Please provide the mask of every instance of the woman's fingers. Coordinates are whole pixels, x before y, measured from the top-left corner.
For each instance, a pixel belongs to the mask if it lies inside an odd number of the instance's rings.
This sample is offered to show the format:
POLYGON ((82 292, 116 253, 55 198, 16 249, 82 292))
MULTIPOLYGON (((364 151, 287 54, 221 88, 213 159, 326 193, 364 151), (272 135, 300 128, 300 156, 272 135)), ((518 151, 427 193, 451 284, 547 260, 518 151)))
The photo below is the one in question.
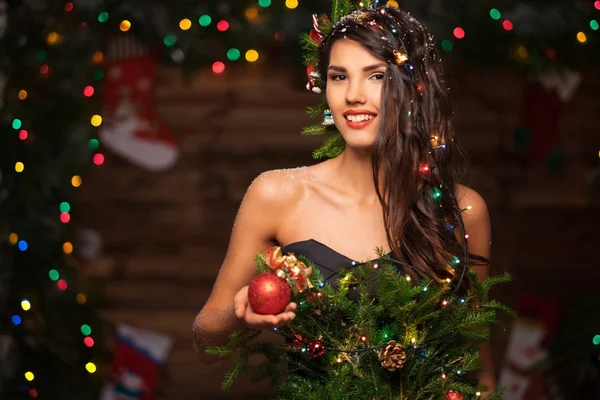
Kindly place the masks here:
POLYGON ((239 319, 244 318, 246 312, 248 307, 249 307, 248 302, 248 285, 239 291, 234 298, 234 304, 235 314, 239 319))
POLYGON ((255 313, 248 303, 244 314, 244 318, 247 324, 259 329, 271 329, 279 326, 284 325, 294 319, 296 315, 293 311, 297 306, 291 302, 283 313, 276 315, 263 315, 255 313))

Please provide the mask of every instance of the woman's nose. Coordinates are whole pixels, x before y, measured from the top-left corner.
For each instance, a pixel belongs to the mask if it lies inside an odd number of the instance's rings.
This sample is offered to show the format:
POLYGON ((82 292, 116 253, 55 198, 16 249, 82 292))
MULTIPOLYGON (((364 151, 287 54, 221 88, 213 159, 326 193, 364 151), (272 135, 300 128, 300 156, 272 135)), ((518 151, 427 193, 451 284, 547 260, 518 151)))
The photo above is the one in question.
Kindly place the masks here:
POLYGON ((350 81, 348 85, 348 89, 346 93, 346 102, 349 104, 364 104, 366 101, 366 97, 365 93, 364 86, 361 82, 357 81, 351 82, 350 81))

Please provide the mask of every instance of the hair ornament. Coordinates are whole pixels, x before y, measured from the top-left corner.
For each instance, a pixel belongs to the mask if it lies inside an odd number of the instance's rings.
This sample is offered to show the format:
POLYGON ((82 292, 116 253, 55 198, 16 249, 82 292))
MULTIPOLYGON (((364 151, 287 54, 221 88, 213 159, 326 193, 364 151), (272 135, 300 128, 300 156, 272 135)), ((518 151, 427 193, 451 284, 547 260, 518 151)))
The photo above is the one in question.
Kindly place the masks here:
POLYGON ((397 65, 400 66, 404 65, 408 60, 408 58, 407 54, 396 49, 394 49, 393 52, 394 56, 394 60, 397 65))

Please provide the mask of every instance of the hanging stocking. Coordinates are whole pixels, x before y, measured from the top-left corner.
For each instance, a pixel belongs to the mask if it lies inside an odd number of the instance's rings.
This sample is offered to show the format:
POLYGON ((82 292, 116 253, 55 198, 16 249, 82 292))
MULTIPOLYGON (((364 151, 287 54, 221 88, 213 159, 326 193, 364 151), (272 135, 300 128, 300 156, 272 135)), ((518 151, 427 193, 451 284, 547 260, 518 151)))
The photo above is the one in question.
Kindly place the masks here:
POLYGON ((156 58, 150 55, 147 49, 142 48, 132 36, 124 36, 110 43, 107 53, 108 60, 105 87, 105 100, 103 113, 106 122, 100 130, 100 138, 104 146, 138 166, 151 171, 159 171, 167 169, 173 165, 178 158, 179 152, 174 135, 157 116, 155 97, 156 58))
POLYGON ((156 399, 157 384, 162 367, 166 361, 172 345, 172 340, 166 336, 125 325, 120 325, 117 329, 117 334, 113 365, 113 381, 105 387, 101 400, 152 400, 156 399))
POLYGON ((527 159, 532 165, 539 166, 545 163, 551 163, 556 156, 555 152, 559 144, 558 130, 559 122, 566 104, 571 100, 581 80, 580 73, 569 71, 562 73, 554 71, 541 75, 537 81, 528 81, 525 85, 522 100, 523 104, 520 119, 520 125, 517 131, 517 146, 527 150, 527 159))
POLYGON ((544 372, 536 368, 539 362, 547 357, 548 340, 556 328, 562 312, 558 307, 553 304, 526 294, 521 300, 519 315, 519 319, 515 321, 512 327, 506 352, 503 368, 500 375, 499 386, 505 387, 504 400, 538 400, 547 398, 549 394, 545 389, 548 385, 544 372))

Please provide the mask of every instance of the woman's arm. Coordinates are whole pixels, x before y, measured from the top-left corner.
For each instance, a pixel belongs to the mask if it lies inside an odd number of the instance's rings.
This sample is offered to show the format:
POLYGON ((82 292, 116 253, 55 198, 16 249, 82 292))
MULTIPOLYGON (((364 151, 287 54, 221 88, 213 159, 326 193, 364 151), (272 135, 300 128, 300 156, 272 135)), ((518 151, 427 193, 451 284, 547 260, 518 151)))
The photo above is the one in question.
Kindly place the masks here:
MULTIPOLYGON (((457 198, 460 209, 466 209, 462 215, 466 232, 469 236, 467 240, 467 245, 469 253, 490 259, 491 253, 491 230, 489 214, 486 203, 480 195, 472 189, 460 185, 457 189, 457 198)), ((480 348, 480 360, 484 369, 479 375, 480 382, 488 387, 490 391, 495 390, 495 372, 490 343, 488 339, 480 348)), ((481 281, 488 276, 488 266, 480 265, 473 265, 473 267, 481 281)))
MULTIPOLYGON (((245 313, 234 310, 234 299, 240 290, 247 285, 256 274, 255 256, 270 246, 277 233, 278 221, 282 219, 297 190, 285 176, 285 171, 274 171, 259 175, 248 188, 236 217, 226 255, 210 296, 206 303, 193 322, 194 338, 194 347, 200 359, 208 364, 220 359, 205 354, 204 349, 208 346, 225 344, 229 333, 240 321, 239 316, 245 313)), ((240 304, 239 295, 235 302, 240 304)), ((286 322, 277 320, 272 322, 278 323, 286 322)))

